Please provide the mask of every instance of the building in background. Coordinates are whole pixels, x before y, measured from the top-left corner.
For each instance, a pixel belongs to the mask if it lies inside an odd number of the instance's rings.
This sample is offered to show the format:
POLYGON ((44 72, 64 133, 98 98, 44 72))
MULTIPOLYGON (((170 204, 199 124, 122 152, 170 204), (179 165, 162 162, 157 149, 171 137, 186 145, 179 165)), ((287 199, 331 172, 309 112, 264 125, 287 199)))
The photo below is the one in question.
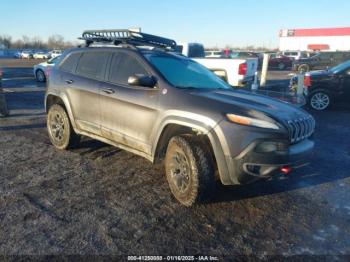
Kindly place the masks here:
POLYGON ((304 29, 284 29, 280 30, 279 37, 279 47, 280 51, 290 51, 294 50, 305 51, 350 51, 350 27, 343 27, 341 28, 326 28, 304 29))

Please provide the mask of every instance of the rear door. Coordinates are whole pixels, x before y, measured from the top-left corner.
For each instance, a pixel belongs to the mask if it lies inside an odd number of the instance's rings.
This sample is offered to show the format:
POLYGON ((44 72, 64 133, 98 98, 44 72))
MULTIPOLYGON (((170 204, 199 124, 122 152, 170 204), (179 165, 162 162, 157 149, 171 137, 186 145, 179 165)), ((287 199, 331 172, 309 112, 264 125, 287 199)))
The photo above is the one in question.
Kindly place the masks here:
POLYGON ((116 142, 143 153, 150 154, 151 152, 150 138, 154 125, 159 113, 158 106, 159 89, 134 86, 128 85, 128 78, 136 74, 152 75, 151 70, 145 62, 135 54, 129 51, 116 51, 111 59, 108 78, 101 88, 101 129, 102 135, 116 142))
POLYGON ((100 122, 99 99, 99 90, 101 81, 105 79, 106 68, 110 53, 105 51, 92 50, 94 51, 86 51, 81 54, 75 72, 64 80, 65 85, 68 87, 67 92, 70 102, 75 120, 79 128, 85 131, 100 135, 100 122))

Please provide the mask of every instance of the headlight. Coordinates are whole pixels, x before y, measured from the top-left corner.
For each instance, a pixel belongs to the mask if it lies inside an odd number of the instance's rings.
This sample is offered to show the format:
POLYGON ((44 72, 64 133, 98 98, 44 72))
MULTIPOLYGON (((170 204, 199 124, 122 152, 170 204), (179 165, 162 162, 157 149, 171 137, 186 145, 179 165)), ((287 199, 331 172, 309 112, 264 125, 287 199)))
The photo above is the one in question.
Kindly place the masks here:
POLYGON ((268 121, 252 118, 243 116, 232 114, 228 114, 226 115, 229 121, 239 124, 243 125, 252 126, 263 128, 272 129, 278 130, 279 128, 277 124, 268 121))

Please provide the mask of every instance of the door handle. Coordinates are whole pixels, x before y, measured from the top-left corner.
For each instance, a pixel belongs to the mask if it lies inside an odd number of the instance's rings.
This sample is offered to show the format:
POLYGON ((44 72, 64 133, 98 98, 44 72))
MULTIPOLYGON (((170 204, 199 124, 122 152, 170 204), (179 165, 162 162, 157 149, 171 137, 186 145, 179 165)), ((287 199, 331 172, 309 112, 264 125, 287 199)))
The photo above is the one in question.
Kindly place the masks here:
POLYGON ((66 80, 65 82, 68 84, 71 84, 75 81, 71 80, 66 80))
POLYGON ((112 94, 115 93, 115 90, 111 88, 106 88, 108 89, 102 89, 103 92, 108 94, 112 94))

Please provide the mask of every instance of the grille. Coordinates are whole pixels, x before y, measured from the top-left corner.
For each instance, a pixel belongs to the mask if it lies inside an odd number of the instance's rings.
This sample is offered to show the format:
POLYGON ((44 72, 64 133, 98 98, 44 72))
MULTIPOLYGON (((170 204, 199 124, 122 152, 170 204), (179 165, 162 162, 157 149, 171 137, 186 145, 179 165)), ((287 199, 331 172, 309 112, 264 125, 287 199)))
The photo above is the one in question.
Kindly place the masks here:
POLYGON ((289 137, 291 143, 296 143, 301 141, 309 137, 313 134, 315 127, 315 120, 310 115, 309 117, 292 120, 287 121, 288 125, 289 137))

